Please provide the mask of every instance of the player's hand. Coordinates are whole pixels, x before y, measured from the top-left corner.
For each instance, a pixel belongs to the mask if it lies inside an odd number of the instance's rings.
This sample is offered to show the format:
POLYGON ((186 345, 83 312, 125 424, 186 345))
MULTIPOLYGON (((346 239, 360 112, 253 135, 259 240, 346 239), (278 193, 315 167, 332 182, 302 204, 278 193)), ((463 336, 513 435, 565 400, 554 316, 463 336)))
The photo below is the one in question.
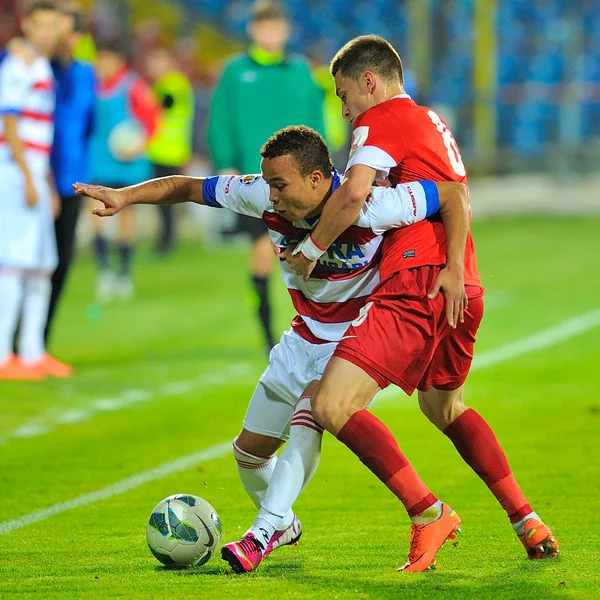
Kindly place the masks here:
POLYGON ((303 276, 304 281, 308 281, 312 272, 317 264, 316 261, 312 261, 310 260, 300 252, 293 254, 293 249, 289 247, 286 251, 285 259, 293 270, 295 271, 297 275, 303 276))
POLYGON ((464 324, 464 312, 468 306, 468 300, 464 284, 464 274, 462 268, 454 268, 446 267, 440 271, 432 289, 428 295, 428 299, 434 299, 442 289, 444 294, 446 307, 446 315, 449 323, 452 328, 456 328, 459 322, 464 324))
POLYGON ((125 194, 124 190, 115 189, 104 186, 75 183, 73 189, 77 195, 86 196, 99 201, 104 204, 104 208, 96 208, 92 210, 93 214, 101 217, 112 216, 118 213, 126 205, 125 198, 125 194))
POLYGON ((38 193, 32 178, 29 176, 25 176, 25 197, 28 207, 33 208, 37 207, 38 201, 38 193))

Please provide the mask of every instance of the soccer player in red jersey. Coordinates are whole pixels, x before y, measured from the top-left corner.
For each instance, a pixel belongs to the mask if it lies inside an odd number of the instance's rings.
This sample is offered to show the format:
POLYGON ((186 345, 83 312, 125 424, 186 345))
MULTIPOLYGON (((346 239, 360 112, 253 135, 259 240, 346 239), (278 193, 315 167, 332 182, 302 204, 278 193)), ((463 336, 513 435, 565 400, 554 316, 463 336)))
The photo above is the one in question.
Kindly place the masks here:
MULTIPOLYGON (((559 547, 551 531, 533 511, 516 482, 503 451, 487 421, 463 403, 463 386, 471 365, 475 335, 483 314, 483 297, 471 235, 467 234, 463 248, 446 246, 446 236, 440 221, 434 217, 405 229, 385 234, 381 267, 381 283, 340 342, 310 403, 315 420, 344 443, 403 503, 413 521, 409 559, 402 570, 419 571, 429 568, 437 551, 459 522, 458 517, 434 496, 416 474, 386 426, 365 409, 378 390, 394 383, 410 395, 417 388, 421 410, 453 443, 460 454, 487 485, 506 512, 530 559, 557 556, 559 547), (464 278, 467 300, 460 296, 464 278)), ((330 66, 344 115, 355 127, 348 166, 342 185, 331 195, 313 232, 299 245, 289 261, 297 273, 308 276, 324 249, 355 219, 374 180, 388 177, 392 185, 419 179, 467 183, 466 173, 456 141, 446 124, 434 111, 416 104, 404 91, 401 59, 391 45, 379 36, 361 36, 347 43, 335 56, 330 66)))

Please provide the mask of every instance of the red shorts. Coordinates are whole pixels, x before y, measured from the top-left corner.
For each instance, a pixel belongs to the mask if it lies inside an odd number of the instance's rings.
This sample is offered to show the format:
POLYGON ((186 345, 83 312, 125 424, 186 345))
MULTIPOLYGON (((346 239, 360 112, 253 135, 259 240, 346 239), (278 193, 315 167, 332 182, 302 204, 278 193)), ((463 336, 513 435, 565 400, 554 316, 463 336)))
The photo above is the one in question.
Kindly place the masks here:
POLYGON ((411 395, 416 388, 424 392, 432 386, 439 389, 452 390, 461 386, 467 377, 472 361, 475 336, 483 315, 483 288, 476 286, 466 286, 469 301, 464 323, 459 323, 455 330, 450 327, 446 317, 444 296, 440 293, 433 301, 426 298, 442 268, 437 266, 426 266, 398 272, 379 285, 371 294, 370 299, 338 345, 334 355, 353 363, 372 377, 382 389, 393 383, 411 395))

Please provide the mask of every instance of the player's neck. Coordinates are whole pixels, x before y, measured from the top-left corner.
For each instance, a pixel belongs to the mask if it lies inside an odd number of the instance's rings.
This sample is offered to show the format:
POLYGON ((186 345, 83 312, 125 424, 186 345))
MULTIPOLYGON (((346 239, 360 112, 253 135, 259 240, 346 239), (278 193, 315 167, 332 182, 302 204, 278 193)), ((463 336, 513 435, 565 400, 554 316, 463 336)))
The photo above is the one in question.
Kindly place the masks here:
POLYGON ((307 215, 307 218, 313 218, 320 215, 323 209, 324 205, 332 194, 333 178, 323 179, 319 187, 318 193, 323 199, 317 207, 312 212, 307 215))
POLYGON ((386 101, 390 100, 396 96, 401 95, 406 93, 403 86, 399 83, 395 84, 386 84, 382 82, 382 85, 379 86, 374 90, 373 97, 375 104, 379 104, 386 101))

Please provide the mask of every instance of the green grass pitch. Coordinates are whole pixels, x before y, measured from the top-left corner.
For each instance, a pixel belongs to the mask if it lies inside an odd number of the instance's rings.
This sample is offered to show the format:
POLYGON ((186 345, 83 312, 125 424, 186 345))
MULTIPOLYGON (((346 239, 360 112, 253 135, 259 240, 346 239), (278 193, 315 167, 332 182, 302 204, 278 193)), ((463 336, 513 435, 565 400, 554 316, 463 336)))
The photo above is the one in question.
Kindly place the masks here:
MULTIPOLYGON (((408 548, 409 521, 398 502, 348 450, 326 435, 320 469, 295 507, 306 531, 298 547, 277 550, 250 576, 234 576, 217 557, 201 568, 171 572, 161 567, 145 546, 145 521, 154 505, 169 493, 186 492, 202 496, 216 507, 224 524, 224 541, 238 538, 255 514, 239 483, 234 461, 228 453, 137 485, 53 515, 0 536, 0 598, 191 598, 216 599, 313 598, 333 599, 428 598, 452 599, 599 598, 600 592, 599 460, 600 418, 600 326, 594 325, 592 311, 600 310, 600 218, 546 219, 528 217, 473 224, 487 305, 475 353, 481 356, 542 331, 550 331, 535 350, 477 368, 468 380, 466 401, 489 420, 509 457, 514 473, 535 509, 551 525, 561 545, 562 556, 553 561, 530 562, 493 496, 461 460, 448 440, 422 417, 413 398, 388 392, 373 410, 392 428, 402 448, 429 486, 461 515, 464 533, 439 551, 437 570, 422 574, 400 575, 393 570, 404 562, 408 548), (552 344, 559 324, 585 314, 578 335, 563 332, 563 340, 552 344)), ((117 303, 100 310, 90 306, 95 272, 90 258, 84 255, 77 261, 56 325, 53 352, 76 366, 74 378, 25 384, 0 382, 0 524, 107 487, 171 461, 234 438, 255 383, 265 364, 247 290, 246 253, 234 249, 212 254, 186 243, 173 258, 155 263, 142 247, 136 262, 137 300, 128 304, 117 303)), ((279 280, 273 286, 279 330, 287 326, 292 309, 279 280)))

